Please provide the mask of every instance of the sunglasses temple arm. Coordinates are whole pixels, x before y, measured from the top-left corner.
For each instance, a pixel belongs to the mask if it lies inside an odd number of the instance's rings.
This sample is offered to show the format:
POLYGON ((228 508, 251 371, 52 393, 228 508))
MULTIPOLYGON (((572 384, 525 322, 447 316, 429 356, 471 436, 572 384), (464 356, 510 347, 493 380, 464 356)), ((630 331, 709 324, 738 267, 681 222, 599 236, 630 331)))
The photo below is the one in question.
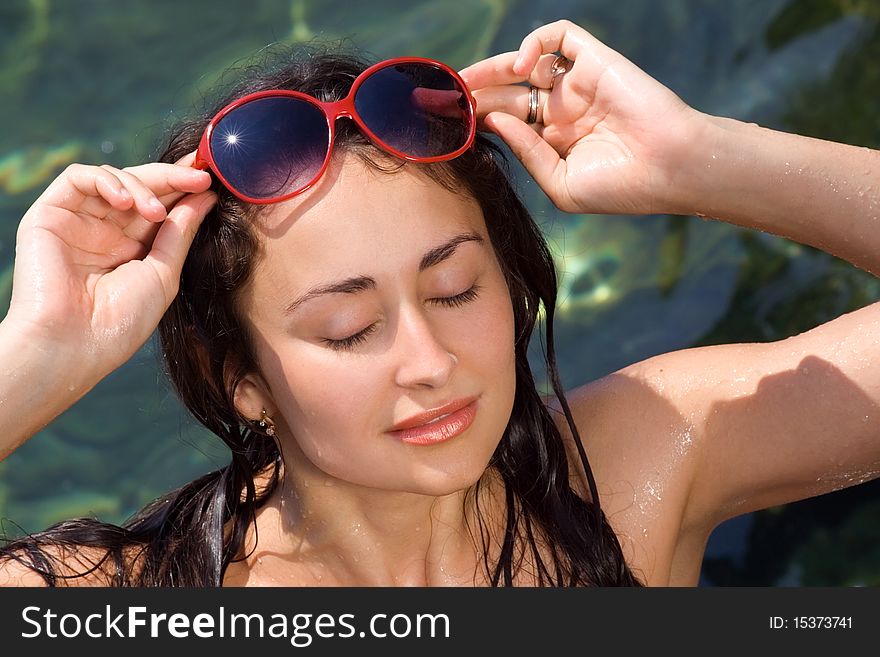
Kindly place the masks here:
POLYGON ((210 171, 211 167, 210 164, 210 157, 208 149, 207 132, 202 138, 197 149, 192 167, 197 169, 210 171))

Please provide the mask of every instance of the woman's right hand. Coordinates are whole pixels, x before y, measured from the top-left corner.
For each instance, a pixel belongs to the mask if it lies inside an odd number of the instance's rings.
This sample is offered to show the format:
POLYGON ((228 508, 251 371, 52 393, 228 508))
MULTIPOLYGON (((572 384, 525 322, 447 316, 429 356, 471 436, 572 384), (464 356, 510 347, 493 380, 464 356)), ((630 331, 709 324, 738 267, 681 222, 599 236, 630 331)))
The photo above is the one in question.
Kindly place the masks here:
POLYGON ((176 164, 152 163, 123 169, 73 164, 60 174, 26 212, 18 228, 11 305, 3 324, 22 339, 39 342, 58 352, 62 367, 64 354, 85 371, 80 373, 91 385, 130 358, 149 337, 177 292, 182 265, 199 225, 215 201, 208 173, 190 167, 190 155, 176 164))

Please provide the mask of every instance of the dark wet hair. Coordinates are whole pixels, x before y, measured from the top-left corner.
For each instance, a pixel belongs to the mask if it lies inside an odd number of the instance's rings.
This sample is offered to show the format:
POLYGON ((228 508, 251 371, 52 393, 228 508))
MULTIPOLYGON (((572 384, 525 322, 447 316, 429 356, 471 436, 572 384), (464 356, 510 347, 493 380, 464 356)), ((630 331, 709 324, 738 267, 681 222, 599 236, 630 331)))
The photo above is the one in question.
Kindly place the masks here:
MULTIPOLYGON (((166 368, 184 404, 203 425, 222 439, 231 451, 231 463, 154 501, 121 528, 89 519, 58 523, 45 531, 9 542, 0 552, 41 573, 48 584, 94 572, 108 584, 128 586, 221 586, 228 565, 245 557, 245 537, 257 511, 280 482, 282 461, 276 444, 259 425, 239 415, 232 400, 235 387, 245 374, 260 370, 247 332, 236 311, 236 296, 250 276, 258 245, 252 223, 257 211, 217 185, 218 202, 200 227, 183 268, 180 289, 158 327, 166 368)), ((340 121, 335 149, 357 155, 369 166, 386 172, 413 165, 444 187, 473 196, 482 210, 491 241, 509 288, 515 323, 516 390, 511 418, 489 465, 503 480, 506 505, 505 529, 497 561, 489 562, 490 530, 478 512, 485 575, 493 585, 512 585, 520 569, 527 567, 539 585, 641 585, 626 564, 617 538, 600 507, 595 481, 560 383, 555 360, 553 325, 557 286, 555 265, 542 234, 509 182, 503 155, 491 141, 479 135, 473 149, 452 161, 427 165, 390 163, 347 121, 340 121), (538 391, 526 353, 542 305, 544 309, 544 343, 549 379, 573 435, 589 485, 590 500, 583 500, 569 485, 569 464, 563 439, 538 391)), ((159 160, 171 163, 195 149, 210 117, 227 102, 248 92, 279 88, 299 90, 330 102, 343 97, 365 64, 353 56, 312 50, 288 54, 243 69, 240 82, 202 115, 175 125, 159 160)), ((479 512, 481 480, 471 490, 479 512)))

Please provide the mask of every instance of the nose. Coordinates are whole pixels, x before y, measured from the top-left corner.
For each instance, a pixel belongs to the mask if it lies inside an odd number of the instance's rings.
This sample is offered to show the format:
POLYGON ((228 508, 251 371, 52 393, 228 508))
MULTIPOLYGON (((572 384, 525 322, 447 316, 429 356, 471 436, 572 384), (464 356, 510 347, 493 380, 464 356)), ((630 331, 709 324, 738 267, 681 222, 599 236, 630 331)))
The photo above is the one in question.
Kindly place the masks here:
POLYGON ((397 384, 403 387, 422 387, 441 388, 447 384, 457 364, 458 360, 439 339, 430 323, 423 313, 417 311, 407 312, 401 311, 396 338, 396 349, 398 356, 395 378, 397 384))

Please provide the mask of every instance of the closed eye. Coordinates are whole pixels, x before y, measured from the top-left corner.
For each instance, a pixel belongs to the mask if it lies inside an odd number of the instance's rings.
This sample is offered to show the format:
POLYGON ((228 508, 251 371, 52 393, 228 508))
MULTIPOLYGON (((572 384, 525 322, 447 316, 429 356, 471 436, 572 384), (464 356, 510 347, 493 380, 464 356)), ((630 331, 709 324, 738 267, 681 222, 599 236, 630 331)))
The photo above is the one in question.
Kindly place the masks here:
POLYGON ((370 334, 375 331, 376 324, 372 324, 363 330, 351 336, 339 340, 329 339, 321 340, 332 349, 338 351, 343 351, 350 350, 355 346, 365 341, 370 334))
MULTIPOLYGON (((339 340, 327 339, 322 339, 322 342, 335 351, 350 351, 356 346, 366 341, 369 336, 376 330, 376 324, 372 324, 361 331, 353 335, 339 340)), ((459 294, 449 297, 442 297, 428 300, 433 303, 448 307, 459 307, 474 300, 478 297, 480 286, 474 284, 471 288, 459 294)))
POLYGON ((476 284, 467 290, 457 295, 450 297, 444 297, 432 299, 429 301, 449 307, 459 307, 477 298, 480 287, 476 284))

